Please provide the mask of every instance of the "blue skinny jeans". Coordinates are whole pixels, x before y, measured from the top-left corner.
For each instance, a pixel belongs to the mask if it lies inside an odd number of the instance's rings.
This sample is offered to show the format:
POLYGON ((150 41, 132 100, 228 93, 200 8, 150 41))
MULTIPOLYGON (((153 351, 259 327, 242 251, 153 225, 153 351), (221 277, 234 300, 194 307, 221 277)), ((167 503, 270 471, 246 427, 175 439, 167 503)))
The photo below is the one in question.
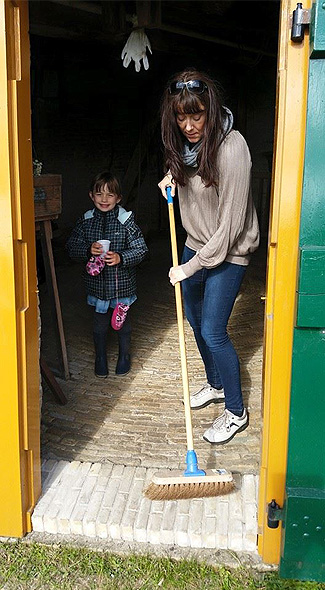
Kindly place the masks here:
MULTIPOLYGON (((245 266, 224 262, 220 266, 210 269, 203 268, 192 276, 181 282, 186 316, 193 330, 198 348, 205 366, 208 383, 213 387, 219 389, 223 387, 225 396, 225 407, 236 415, 241 416, 244 408, 243 403, 240 379, 240 369, 238 357, 227 331, 227 325, 232 309, 246 270, 245 266)), ((185 246, 182 258, 182 263, 188 262, 196 252, 185 246)))

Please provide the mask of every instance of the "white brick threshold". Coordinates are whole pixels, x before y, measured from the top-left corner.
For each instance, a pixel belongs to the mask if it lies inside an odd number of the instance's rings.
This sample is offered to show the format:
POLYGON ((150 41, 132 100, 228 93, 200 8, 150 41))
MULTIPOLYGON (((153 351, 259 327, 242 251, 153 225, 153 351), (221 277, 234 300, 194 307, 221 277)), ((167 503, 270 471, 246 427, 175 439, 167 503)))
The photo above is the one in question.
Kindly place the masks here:
POLYGON ((157 469, 151 468, 74 461, 70 462, 64 461, 46 460, 42 466, 43 492, 32 516, 32 525, 35 532, 65 535, 78 535, 91 538, 196 548, 219 549, 257 553, 256 545, 257 531, 257 498, 258 476, 251 474, 235 474, 236 490, 229 495, 211 498, 174 501, 151 501, 144 497, 142 491, 157 469))

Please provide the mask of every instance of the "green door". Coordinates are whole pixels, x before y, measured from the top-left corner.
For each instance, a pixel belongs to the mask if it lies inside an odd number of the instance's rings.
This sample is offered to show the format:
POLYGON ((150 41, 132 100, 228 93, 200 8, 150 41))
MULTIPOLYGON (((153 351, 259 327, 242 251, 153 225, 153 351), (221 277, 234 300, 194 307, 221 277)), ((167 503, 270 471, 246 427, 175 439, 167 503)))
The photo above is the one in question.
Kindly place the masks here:
POLYGON ((299 274, 297 288, 296 320, 294 329, 290 413, 285 502, 282 520, 283 528, 280 567, 280 573, 282 577, 306 580, 325 581, 325 387, 325 4, 323 0, 317 0, 312 7, 310 30, 310 55, 305 155, 299 243, 299 274))

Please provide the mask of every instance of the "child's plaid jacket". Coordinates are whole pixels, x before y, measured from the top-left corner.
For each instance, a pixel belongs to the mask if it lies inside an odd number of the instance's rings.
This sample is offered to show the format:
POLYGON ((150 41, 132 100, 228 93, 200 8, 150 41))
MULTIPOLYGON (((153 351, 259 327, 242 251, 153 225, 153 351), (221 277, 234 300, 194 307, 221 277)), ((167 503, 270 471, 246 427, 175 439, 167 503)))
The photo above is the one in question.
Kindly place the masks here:
POLYGON ((90 249, 92 243, 102 239, 110 240, 110 250, 116 252, 120 255, 121 261, 119 265, 111 267, 106 265, 102 272, 96 276, 90 276, 84 268, 85 283, 87 295, 92 295, 105 301, 116 297, 116 267, 118 271, 118 297, 126 297, 136 294, 136 267, 144 258, 148 250, 141 231, 134 221, 134 213, 125 211, 121 206, 117 205, 112 211, 102 212, 97 208, 87 211, 77 222, 67 243, 67 248, 71 258, 81 259, 86 263, 91 256, 90 249))

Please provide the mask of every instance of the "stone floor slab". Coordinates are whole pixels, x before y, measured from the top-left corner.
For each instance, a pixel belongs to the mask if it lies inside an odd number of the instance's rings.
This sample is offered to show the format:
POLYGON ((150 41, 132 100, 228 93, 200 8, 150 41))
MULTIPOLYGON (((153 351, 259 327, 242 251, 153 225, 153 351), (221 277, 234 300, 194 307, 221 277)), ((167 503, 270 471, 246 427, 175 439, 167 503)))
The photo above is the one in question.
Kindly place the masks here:
MULTIPOLYGON (((166 545, 179 545, 183 547, 217 549, 244 550, 256 553, 256 542, 257 528, 256 517, 257 507, 255 493, 248 497, 247 490, 252 487, 252 477, 257 487, 257 476, 251 474, 237 475, 235 492, 222 497, 172 501, 150 501, 143 496, 143 486, 148 474, 152 475, 152 470, 145 470, 141 467, 132 469, 132 478, 130 482, 130 470, 122 465, 108 476, 105 490, 98 491, 102 465, 96 463, 91 465, 81 488, 72 490, 67 477, 57 478, 45 490, 32 515, 33 531, 41 533, 77 534, 85 537, 166 545), (112 487, 114 481, 114 492, 109 501, 108 494, 112 487), (66 503, 56 500, 64 497, 68 498, 66 503)), ((69 463, 60 468, 69 471, 69 463)), ((53 469, 59 470, 60 462, 53 469)))

